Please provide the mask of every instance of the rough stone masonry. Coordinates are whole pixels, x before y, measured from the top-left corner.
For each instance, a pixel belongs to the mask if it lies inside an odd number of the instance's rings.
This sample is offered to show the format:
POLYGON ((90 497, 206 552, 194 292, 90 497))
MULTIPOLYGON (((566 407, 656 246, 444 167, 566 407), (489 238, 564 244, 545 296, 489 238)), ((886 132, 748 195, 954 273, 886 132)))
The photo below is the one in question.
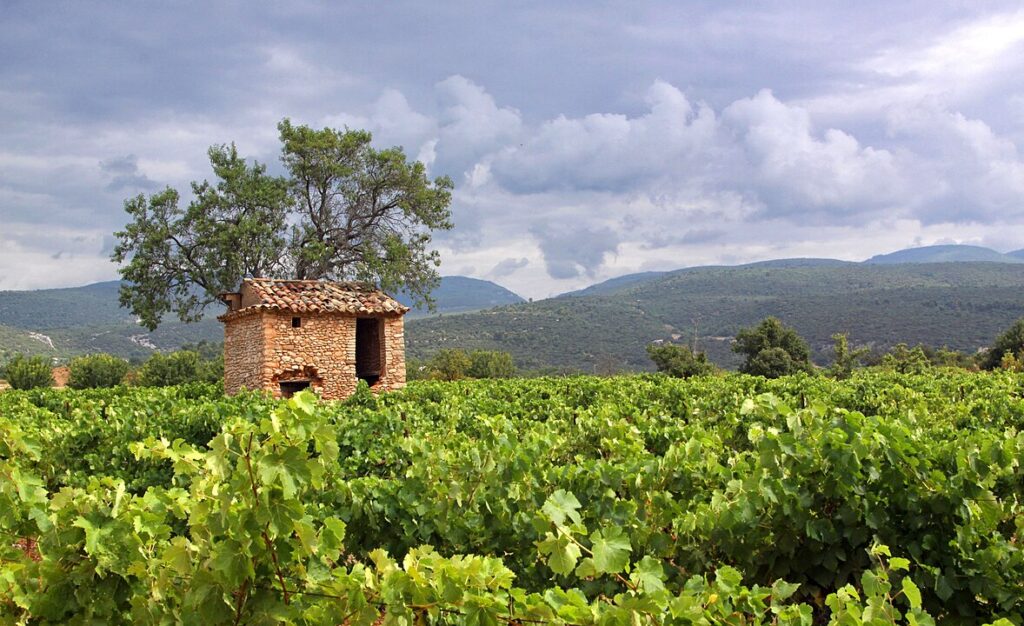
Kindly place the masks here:
POLYGON ((243 389, 265 389, 277 397, 286 397, 304 387, 314 388, 324 399, 344 399, 354 392, 360 379, 365 380, 374 392, 401 388, 405 383, 404 328, 403 316, 409 309, 381 292, 363 284, 320 281, 294 281, 263 279, 246 279, 238 292, 220 295, 230 310, 218 318, 225 324, 224 360, 226 393, 233 394, 243 389))

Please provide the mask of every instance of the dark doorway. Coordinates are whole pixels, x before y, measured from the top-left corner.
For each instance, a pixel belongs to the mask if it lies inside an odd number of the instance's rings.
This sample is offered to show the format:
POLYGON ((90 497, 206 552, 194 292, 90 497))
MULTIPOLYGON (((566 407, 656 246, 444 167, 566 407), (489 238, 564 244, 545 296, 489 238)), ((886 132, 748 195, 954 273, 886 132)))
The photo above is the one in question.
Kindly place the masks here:
POLYGON ((368 385, 372 386, 377 383, 382 375, 384 366, 383 341, 383 320, 378 318, 356 318, 356 374, 358 378, 366 381, 368 385))
POLYGON ((302 390, 310 387, 310 381, 306 380, 295 380, 293 381, 281 381, 280 384, 281 396, 284 398, 290 398, 296 393, 302 390))

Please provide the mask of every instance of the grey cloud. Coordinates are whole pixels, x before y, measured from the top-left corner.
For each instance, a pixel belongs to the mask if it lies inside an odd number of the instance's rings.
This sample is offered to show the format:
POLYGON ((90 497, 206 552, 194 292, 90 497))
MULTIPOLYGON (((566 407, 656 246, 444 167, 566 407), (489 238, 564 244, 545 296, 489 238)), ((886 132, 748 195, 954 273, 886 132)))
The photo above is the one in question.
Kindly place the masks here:
POLYGON ((505 258, 494 266, 488 274, 494 277, 499 278, 505 277, 528 265, 530 261, 526 258, 505 258))
POLYGON ((838 129, 827 129, 819 136, 814 132, 809 113, 804 109, 780 102, 770 91, 763 90, 755 96, 734 102, 723 112, 723 119, 737 137, 760 186, 752 190, 766 199, 767 211, 774 215, 789 213, 803 214, 824 209, 834 218, 843 213, 860 213, 896 206, 906 201, 907 186, 903 171, 890 151, 861 145, 855 137, 838 129))
POLYGON ((112 235, 105 235, 102 239, 102 243, 99 254, 104 257, 110 257, 113 253, 115 247, 117 243, 117 238, 112 235))
POLYGON ((152 190, 160 185, 150 179, 139 169, 137 156, 132 154, 121 157, 117 157, 100 162, 100 169, 109 176, 110 181, 106 187, 107 191, 136 190, 152 190))
POLYGON ((493 97, 482 87, 462 76, 456 75, 439 82, 436 87, 441 110, 439 117, 439 137, 435 148, 438 155, 438 170, 451 175, 458 180, 477 162, 485 155, 495 151, 515 140, 521 129, 520 114, 512 108, 498 106, 493 97))
POLYGON ((721 240, 727 234, 726 231, 709 229, 694 229, 686 232, 680 239, 680 243, 686 244, 699 243, 707 243, 721 240))
POLYGON ((495 157, 492 168, 496 180, 508 189, 520 193, 570 189, 618 192, 656 192, 660 189, 701 188, 707 193, 731 189, 760 200, 764 217, 795 215, 805 220, 809 213, 827 221, 908 204, 909 189, 906 167, 890 150, 861 145, 855 137, 836 128, 817 133, 807 110, 781 102, 768 90, 732 103, 718 116, 705 105, 693 106, 682 92, 665 82, 656 82, 648 91, 649 112, 635 118, 617 114, 594 114, 578 119, 559 118, 543 124, 522 146, 506 148, 495 157))
POLYGON ((913 167, 918 180, 931 182, 930 187, 917 189, 922 197, 922 209, 918 212, 922 220, 928 223, 947 221, 975 221, 993 223, 1024 216, 1024 155, 1013 141, 996 133, 986 122, 930 105, 891 109, 887 120, 889 132, 917 155, 913 167))
POLYGON ((620 240, 612 230, 608 229, 564 225, 557 227, 546 226, 533 226, 529 231, 538 240, 548 274, 554 279, 566 279, 584 276, 593 277, 604 261, 605 255, 616 250, 620 240))
POLYGON ((495 178, 509 189, 521 192, 534 192, 552 189, 574 189, 617 191, 640 188, 652 180, 671 173, 688 177, 699 177, 708 158, 707 152, 716 150, 717 124, 714 113, 706 106, 694 107, 681 91, 662 81, 657 81, 647 91, 648 112, 635 118, 622 114, 592 114, 579 118, 559 117, 544 123, 522 145, 507 147, 496 156, 493 166, 495 178))

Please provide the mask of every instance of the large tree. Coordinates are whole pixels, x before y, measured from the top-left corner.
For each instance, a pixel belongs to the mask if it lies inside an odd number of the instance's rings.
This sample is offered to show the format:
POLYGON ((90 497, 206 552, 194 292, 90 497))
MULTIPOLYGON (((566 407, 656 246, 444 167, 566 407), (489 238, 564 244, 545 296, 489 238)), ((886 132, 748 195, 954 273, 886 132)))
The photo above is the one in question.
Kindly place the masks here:
POLYGON ((121 305, 129 307, 147 328, 154 329, 165 314, 173 311, 182 321, 195 321, 220 292, 235 290, 243 277, 263 277, 370 281, 386 290, 403 289, 419 302, 431 303, 429 294, 438 281, 439 255, 429 247, 433 231, 450 229, 451 180, 443 176, 429 181, 422 163, 408 160, 401 148, 374 149, 369 132, 295 126, 287 118, 278 125, 285 176, 271 176, 263 164, 246 162, 233 146, 212 146, 208 156, 217 182, 192 183, 192 201, 181 209, 179 192, 169 188, 148 197, 137 195, 124 203, 131 220, 118 234, 113 259, 122 265, 121 305))

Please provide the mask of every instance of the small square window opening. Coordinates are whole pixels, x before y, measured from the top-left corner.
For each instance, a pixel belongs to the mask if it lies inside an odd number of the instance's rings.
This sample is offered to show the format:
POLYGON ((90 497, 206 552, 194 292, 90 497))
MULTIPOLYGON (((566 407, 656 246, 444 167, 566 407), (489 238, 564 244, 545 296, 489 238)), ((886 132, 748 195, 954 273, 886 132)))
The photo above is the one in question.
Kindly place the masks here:
POLYGON ((301 327, 301 318, 299 317, 294 317, 293 316, 291 325, 293 328, 297 328, 301 327))

